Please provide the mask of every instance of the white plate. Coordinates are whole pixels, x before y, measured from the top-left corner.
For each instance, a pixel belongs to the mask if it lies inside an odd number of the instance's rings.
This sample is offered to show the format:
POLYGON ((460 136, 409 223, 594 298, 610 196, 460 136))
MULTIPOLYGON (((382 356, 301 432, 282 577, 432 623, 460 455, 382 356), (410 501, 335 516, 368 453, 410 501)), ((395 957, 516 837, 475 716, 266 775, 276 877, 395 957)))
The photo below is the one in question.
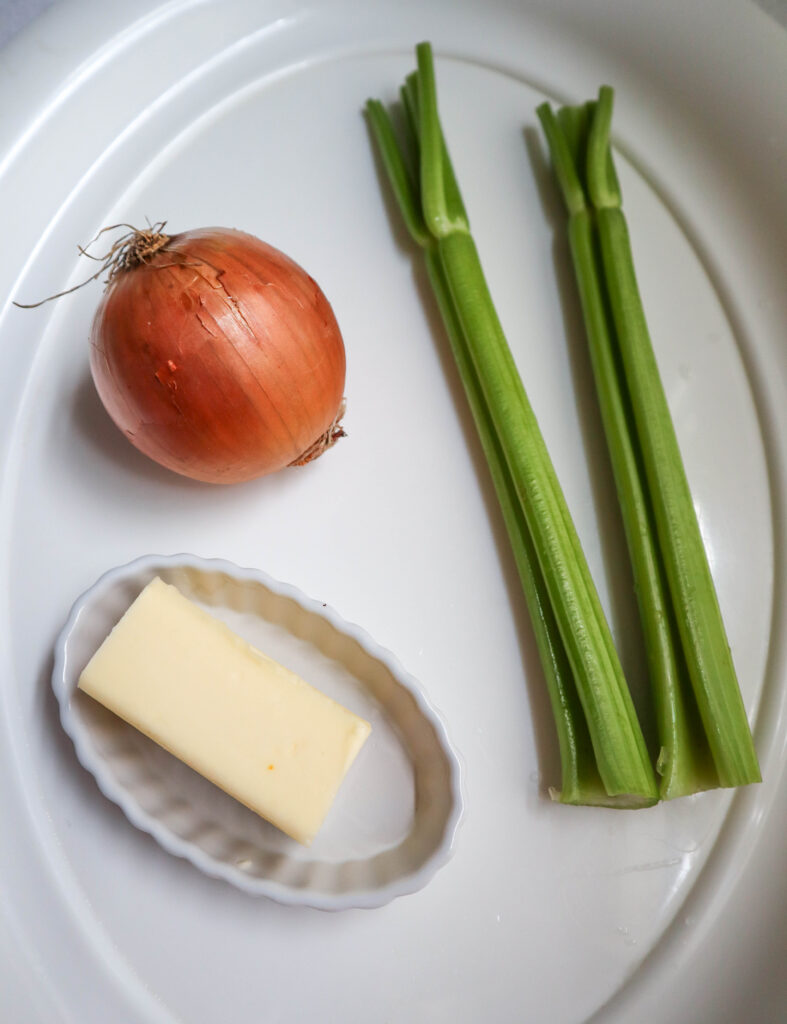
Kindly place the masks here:
POLYGON ((785 36, 755 7, 736 2, 558 3, 253 0, 119 4, 74 0, 56 8, 3 55, 0 175, 2 315, 0 553, 2 884, 0 903, 0 977, 19 1021, 438 1021, 585 1020, 606 1004, 600 1020, 775 1020, 783 996, 786 830, 784 673, 785 337, 785 36), (544 795, 557 770, 550 720, 522 601, 481 459, 431 299, 380 179, 360 110, 368 94, 392 98, 420 38, 433 40, 445 127, 496 303, 555 460, 633 680, 641 674, 628 581, 553 186, 543 166, 533 107, 544 97, 583 100, 604 80, 618 87, 615 133, 640 279, 767 781, 738 795, 717 793, 633 814, 555 807, 544 795), (372 912, 328 916, 250 899, 165 854, 96 792, 60 728, 49 684, 52 644, 71 602, 107 567, 159 549, 199 551, 263 567, 358 621, 427 685, 466 761, 467 817, 455 857, 421 893, 372 912), (86 343, 97 287, 32 312, 14 309, 7 298, 38 299, 86 275, 75 249, 105 223, 167 218, 173 230, 211 224, 243 227, 289 252, 318 279, 335 308, 348 348, 348 438, 312 466, 237 488, 218 490, 174 478, 142 459, 107 422, 88 380, 86 343))
POLYGON ((359 627, 344 621, 334 610, 258 570, 238 567, 223 560, 183 554, 168 556, 148 555, 107 571, 75 603, 54 648, 53 686, 63 727, 72 740, 80 763, 94 775, 100 791, 121 807, 131 823, 152 835, 165 850, 253 895, 266 896, 284 904, 333 911, 376 907, 423 888, 450 857, 462 811, 460 763, 441 720, 417 681, 359 627), (127 723, 77 689, 83 669, 135 598, 158 576, 243 638, 370 723, 373 731, 313 843, 306 849, 237 802, 127 723))

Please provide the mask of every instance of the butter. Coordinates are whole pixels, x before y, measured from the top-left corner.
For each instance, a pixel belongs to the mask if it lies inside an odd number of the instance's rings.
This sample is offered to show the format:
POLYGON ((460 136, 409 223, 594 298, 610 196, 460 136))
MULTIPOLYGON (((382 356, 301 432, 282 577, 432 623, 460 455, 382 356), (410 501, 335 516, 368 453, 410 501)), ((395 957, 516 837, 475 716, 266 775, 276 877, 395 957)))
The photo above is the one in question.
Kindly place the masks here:
POLYGON ((238 637, 228 627, 184 597, 177 589, 156 577, 139 595, 86 666, 78 681, 79 688, 255 812, 299 842, 308 845, 321 826, 347 772, 369 734, 371 725, 238 637))

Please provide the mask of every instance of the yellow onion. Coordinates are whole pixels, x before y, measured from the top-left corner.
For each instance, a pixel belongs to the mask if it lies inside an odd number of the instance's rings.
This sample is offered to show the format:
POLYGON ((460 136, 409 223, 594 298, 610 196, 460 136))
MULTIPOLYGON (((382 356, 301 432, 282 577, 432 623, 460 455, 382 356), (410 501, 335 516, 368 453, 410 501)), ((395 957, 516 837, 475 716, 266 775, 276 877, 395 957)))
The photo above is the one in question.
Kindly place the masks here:
POLYGON ((343 339, 330 305, 317 283, 288 256, 251 235, 233 229, 207 228, 168 236, 157 230, 133 233, 115 250, 110 280, 94 319, 91 335, 91 371, 101 400, 116 425, 140 451, 167 468, 191 478, 214 483, 240 482, 312 460, 342 435, 341 418, 346 369, 343 339))

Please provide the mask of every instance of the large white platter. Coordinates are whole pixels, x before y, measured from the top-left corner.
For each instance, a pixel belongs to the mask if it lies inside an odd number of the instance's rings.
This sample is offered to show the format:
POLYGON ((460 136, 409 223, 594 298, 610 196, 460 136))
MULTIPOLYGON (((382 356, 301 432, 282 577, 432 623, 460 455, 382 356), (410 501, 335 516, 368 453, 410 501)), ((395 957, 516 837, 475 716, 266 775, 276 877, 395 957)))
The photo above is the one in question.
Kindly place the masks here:
POLYGON ((784 561, 787 446, 787 299, 784 288, 787 35, 753 5, 736 2, 524 2, 225 0, 119 3, 65 0, 4 51, 0 73, 0 703, 0 1011, 3 1022, 330 1022, 397 1024, 509 1022, 777 1021, 784 999, 787 827, 784 561), (556 807, 545 793, 558 780, 555 743, 533 642, 500 519, 431 297, 384 187, 360 110, 367 96, 393 97, 423 38, 434 43, 444 124, 498 310, 556 463, 638 697, 643 665, 623 547, 563 238, 563 217, 545 164, 533 109, 542 99, 582 101, 607 81, 619 91, 614 134, 640 281, 763 766, 765 784, 734 795, 716 793, 636 813, 556 807), (250 897, 170 856, 102 796, 60 728, 50 685, 53 643, 74 599, 104 570, 148 552, 185 549, 255 567, 325 601, 376 637, 430 692, 466 762, 466 812, 453 859, 424 890, 376 910, 329 915, 250 897), (348 347, 348 438, 314 465, 229 490, 194 484, 158 469, 129 447, 102 411, 89 380, 86 345, 99 285, 30 312, 14 308, 86 277, 75 248, 106 224, 149 219, 178 230, 213 224, 243 228, 286 250, 316 277, 332 301, 348 347))

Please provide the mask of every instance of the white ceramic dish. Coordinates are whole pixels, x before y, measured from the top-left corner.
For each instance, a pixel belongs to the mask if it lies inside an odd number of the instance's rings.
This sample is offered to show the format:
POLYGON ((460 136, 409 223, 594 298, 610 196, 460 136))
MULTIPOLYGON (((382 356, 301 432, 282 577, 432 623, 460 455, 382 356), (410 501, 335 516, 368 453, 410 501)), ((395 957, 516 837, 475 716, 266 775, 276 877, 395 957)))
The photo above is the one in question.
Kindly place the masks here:
POLYGON ((668 0, 651 4, 603 0, 142 0, 62 0, 0 60, 0 216, 8 243, 0 249, 0 1014, 30 1024, 324 1022, 383 1024, 676 1021, 771 1024, 783 1016, 787 861, 787 579, 787 350, 785 154, 787 35, 745 0, 668 0), (584 100, 606 81, 616 87, 614 134, 641 289, 717 581, 765 776, 763 786, 624 815, 552 805, 545 791, 558 774, 549 714, 527 619, 483 462, 428 288, 382 181, 361 112, 366 96, 394 97, 420 39, 433 41, 444 126, 495 302, 539 417, 632 678, 640 668, 625 562, 564 238, 565 217, 545 163, 535 108, 540 101, 584 100), (105 568, 159 550, 220 554, 240 565, 259 565, 360 622, 427 685, 464 757, 467 809, 455 855, 421 892, 373 911, 329 914, 252 898, 166 853, 97 791, 59 723, 49 652, 73 601, 105 568), (312 466, 230 490, 211 489, 173 478, 138 456, 106 419, 88 379, 87 340, 99 284, 32 311, 11 307, 83 280, 89 270, 75 249, 105 224, 166 217, 173 231, 211 223, 243 227, 286 250, 313 274, 331 299, 348 346, 348 438, 312 466))
POLYGON ((462 811, 459 761, 440 718, 416 680, 358 626, 344 622, 334 610, 257 570, 240 568, 225 561, 182 554, 165 557, 149 555, 107 572, 76 601, 55 648, 53 683, 64 728, 73 741, 80 761, 94 776, 102 792, 121 807, 132 823, 152 835, 166 850, 251 894, 268 896, 278 902, 330 910, 377 907, 423 887, 451 855, 462 811), (76 688, 82 669, 131 602, 155 575, 176 586, 180 592, 228 624, 245 639, 372 723, 372 733, 319 833, 308 849, 298 845, 76 688))

